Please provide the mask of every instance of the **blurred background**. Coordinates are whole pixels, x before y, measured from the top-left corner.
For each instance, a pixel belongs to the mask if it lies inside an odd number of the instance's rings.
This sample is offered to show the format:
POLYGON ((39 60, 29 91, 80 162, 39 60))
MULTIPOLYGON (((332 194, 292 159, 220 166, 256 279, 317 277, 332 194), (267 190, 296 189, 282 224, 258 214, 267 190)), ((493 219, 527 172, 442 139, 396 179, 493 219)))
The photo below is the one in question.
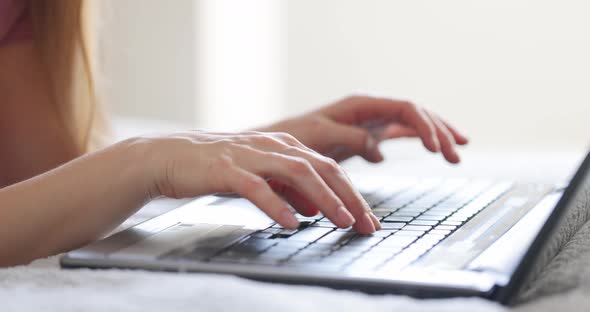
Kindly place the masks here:
POLYGON ((269 123, 277 119, 311 110, 351 93, 366 93, 410 100, 436 111, 469 135, 475 148, 490 150, 513 149, 548 151, 580 151, 588 147, 590 130, 590 36, 589 1, 501 0, 489 1, 455 0, 439 1, 349 0, 200 0, 109 0, 102 2, 101 33, 101 55, 107 102, 117 121, 136 126, 134 131, 143 132, 162 127, 182 127, 236 130, 269 123))

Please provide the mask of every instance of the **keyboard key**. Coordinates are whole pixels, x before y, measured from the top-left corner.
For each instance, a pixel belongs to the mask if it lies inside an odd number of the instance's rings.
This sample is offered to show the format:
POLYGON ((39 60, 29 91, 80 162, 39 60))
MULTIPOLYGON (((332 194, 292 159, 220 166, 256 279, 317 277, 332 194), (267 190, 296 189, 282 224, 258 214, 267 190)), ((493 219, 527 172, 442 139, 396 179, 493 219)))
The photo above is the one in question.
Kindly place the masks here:
POLYGON ((382 225, 382 229, 387 230, 395 230, 403 228, 406 224, 405 223, 389 222, 384 222, 380 225, 382 225))
POLYGON ((446 225, 440 225, 435 227, 435 230, 447 230, 452 231, 456 229, 457 228, 456 226, 446 225))
POLYGON ((456 221, 444 220, 446 221, 441 222, 441 225, 460 226, 462 223, 463 222, 456 221))
POLYGON ((397 211, 391 214, 393 215, 390 216, 399 216, 412 217, 416 217, 421 214, 418 212, 407 212, 397 211))
POLYGON ((422 215, 415 219, 417 220, 424 220, 439 221, 443 220, 447 217, 444 215, 437 216, 435 215, 422 215))
POLYGON ((269 239, 273 237, 275 235, 272 233, 261 232, 257 232, 251 235, 252 238, 263 239, 269 239))
POLYGON ((264 239, 250 238, 245 241, 229 249, 235 252, 245 254, 245 253, 256 254, 260 253, 273 246, 278 242, 275 240, 270 240, 264 239))
POLYGON ((382 229, 380 230, 375 232, 369 235, 380 237, 384 237, 383 238, 387 237, 393 233, 397 232, 397 230, 382 229))
POLYGON ((401 230, 404 231, 411 230, 426 231, 430 230, 432 228, 431 226, 419 225, 407 225, 401 230))
POLYGON ((405 207, 401 209, 396 212, 402 213, 406 212, 413 213, 422 213, 429 209, 426 207, 405 207))
POLYGON ((333 252, 330 256, 331 257, 338 257, 349 258, 351 259, 356 257, 364 253, 368 248, 363 249, 361 248, 356 248, 351 246, 349 247, 345 246, 333 252))
POLYGON ((413 218, 414 217, 398 216, 389 216, 391 217, 387 217, 382 221, 387 222, 410 222, 413 218))
POLYGON ((425 251, 429 250, 439 242, 434 241, 424 240, 425 241, 418 240, 418 241, 414 243, 414 244, 410 246, 415 249, 424 249, 425 251))
POLYGON ((424 234, 426 232, 424 231, 405 230, 403 231, 399 231, 393 234, 393 236, 409 236, 418 237, 424 234))
POLYGON ((312 252, 322 252, 322 253, 326 252, 330 253, 339 248, 340 247, 336 245, 322 244, 314 243, 302 249, 301 251, 312 252))
POLYGON ((423 220, 416 220, 409 223, 411 225, 422 225, 433 226, 439 223, 437 222, 439 221, 423 220))
POLYGON ((370 255, 367 253, 356 259, 351 263, 351 265, 358 266, 362 268, 368 268, 370 269, 382 264, 389 259, 393 257, 393 255, 370 255))
POLYGON ((300 251, 293 257, 299 257, 318 258, 322 258, 332 253, 332 250, 326 250, 308 249, 304 249, 300 251))
POLYGON ((450 214, 451 213, 436 211, 430 211, 430 210, 425 212, 419 217, 441 217, 445 218, 449 216, 450 214))
POLYGON ((446 220, 450 221, 454 221, 463 222, 467 221, 468 218, 467 217, 455 216, 454 215, 450 217, 446 220))
POLYGON ((366 251, 372 247, 368 245, 350 245, 348 244, 343 246, 342 247, 334 252, 335 253, 356 253, 354 252, 362 253, 366 251))
POLYGON ((402 252, 388 261, 382 266, 377 269, 387 274, 387 272, 397 272, 416 260, 420 255, 412 254, 405 254, 402 252))
POLYGON ((385 217, 391 214, 391 211, 375 210, 373 210, 373 214, 377 217, 379 218, 381 217, 385 217))
POLYGON ((299 249, 285 249, 272 247, 268 249, 261 255, 282 259, 287 258, 300 251, 299 249))
POLYGON ((336 228, 337 226, 330 221, 328 220, 321 220, 316 222, 311 226, 314 227, 323 227, 336 228))
POLYGON ((420 239, 429 240, 437 240, 439 241, 445 238, 446 236, 447 235, 439 234, 431 234, 429 233, 425 235, 420 239))
POLYGON ((295 215, 298 220, 303 223, 303 222, 312 223, 323 218, 323 216, 318 214, 318 215, 313 216, 309 216, 309 217, 298 214, 295 215))
POLYGON ((377 244, 383 240, 383 238, 381 237, 366 235, 367 236, 363 235, 364 236, 357 236, 345 245, 348 246, 373 246, 377 244))
MULTIPOLYGON (((279 227, 280 231, 273 236, 278 237, 286 238, 291 236, 299 232, 299 229, 295 229, 291 230, 289 229, 285 229, 281 227, 279 227)), ((273 227, 274 229, 274 226, 273 227)))
POLYGON ((319 239, 328 233, 333 231, 334 230, 330 228, 316 227, 309 227, 289 237, 288 239, 294 241, 302 241, 311 243, 319 239))
POLYGON ((337 244, 344 244, 347 242, 357 234, 353 232, 333 231, 322 237, 317 241, 316 240, 316 244, 328 244, 332 245, 337 244))
POLYGON ((417 237, 409 236, 390 236, 382 241, 379 245, 380 248, 383 248, 387 246, 404 247, 408 246, 417 239, 415 238, 417 237))
POLYGON ((291 241, 287 239, 273 239, 278 242, 277 244, 272 247, 270 247, 274 250, 279 250, 277 249, 288 251, 297 251, 306 247, 310 244, 309 243, 300 241, 291 241))
POLYGON ((362 255, 366 255, 370 256, 375 255, 379 257, 383 257, 387 256, 389 258, 388 259, 396 255, 402 251, 405 247, 406 246, 392 246, 394 245, 384 246, 376 245, 368 251, 362 255))
POLYGON ((432 230, 428 233, 430 234, 434 234, 447 235, 451 233, 451 231, 449 230, 438 230, 434 229, 436 230, 432 230))
POLYGON ((259 232, 261 233, 278 234, 282 232, 284 230, 281 228, 275 228, 273 224, 273 227, 268 228, 261 231, 259 232))

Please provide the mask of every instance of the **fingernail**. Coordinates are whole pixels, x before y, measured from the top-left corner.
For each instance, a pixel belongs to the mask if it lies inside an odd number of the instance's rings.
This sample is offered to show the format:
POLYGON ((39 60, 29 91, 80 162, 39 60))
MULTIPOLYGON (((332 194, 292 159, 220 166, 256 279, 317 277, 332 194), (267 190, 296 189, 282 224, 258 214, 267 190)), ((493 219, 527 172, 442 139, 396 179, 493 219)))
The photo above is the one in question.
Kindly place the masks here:
POLYGON ((287 228, 294 229, 299 227, 299 225, 300 225, 298 220, 293 214, 290 210, 284 210, 281 214, 284 224, 287 228))
POLYGON ((345 227, 351 226, 356 221, 349 211, 344 208, 344 207, 340 206, 337 210, 336 212, 335 219, 336 223, 341 224, 345 227))
POLYGON ((372 135, 368 135, 367 137, 366 144, 366 152, 372 154, 376 147, 377 143, 375 139, 374 139, 372 135))
POLYGON ((376 229, 377 230, 381 230, 382 228, 381 224, 378 218, 371 212, 370 214, 370 218, 371 218, 376 229))
POLYGON ((369 213, 364 213, 362 217, 363 220, 362 221, 364 225, 368 230, 367 232, 370 233, 374 233, 375 231, 375 227, 369 215, 369 213))

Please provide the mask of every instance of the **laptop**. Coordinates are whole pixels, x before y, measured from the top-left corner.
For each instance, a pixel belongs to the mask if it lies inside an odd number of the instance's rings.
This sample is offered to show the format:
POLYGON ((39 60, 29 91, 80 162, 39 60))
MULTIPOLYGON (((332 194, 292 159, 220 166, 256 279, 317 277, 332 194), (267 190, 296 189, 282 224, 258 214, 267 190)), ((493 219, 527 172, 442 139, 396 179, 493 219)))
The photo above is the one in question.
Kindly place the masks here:
POLYGON ((340 289, 357 290, 374 294, 402 294, 423 298, 470 296, 484 297, 504 304, 514 303, 519 294, 568 239, 562 235, 563 229, 582 226, 590 214, 590 153, 584 160, 567 186, 470 179, 404 179, 367 177, 355 182, 384 227, 373 235, 358 235, 351 229, 339 229, 321 215, 310 217, 298 216, 302 226, 295 230, 284 229, 267 217, 247 200, 228 194, 205 196, 190 201, 173 210, 67 254, 61 258, 61 266, 68 268, 125 268, 185 272, 202 272, 231 274, 257 280, 293 284, 320 285, 340 289))

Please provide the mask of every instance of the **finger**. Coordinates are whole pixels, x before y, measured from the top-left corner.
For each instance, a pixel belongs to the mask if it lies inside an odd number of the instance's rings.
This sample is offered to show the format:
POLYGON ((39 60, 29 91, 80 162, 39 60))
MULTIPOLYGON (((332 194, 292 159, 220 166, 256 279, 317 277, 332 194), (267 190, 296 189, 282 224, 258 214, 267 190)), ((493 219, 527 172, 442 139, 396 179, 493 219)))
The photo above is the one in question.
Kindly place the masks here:
POLYGON ((454 127, 449 124, 449 123, 442 119, 437 115, 433 113, 430 113, 435 115, 447 128, 453 136, 457 144, 462 145, 468 144, 469 141, 468 138, 461 133, 454 127))
POLYGON ((330 121, 328 121, 330 129, 321 135, 325 135, 327 140, 337 146, 343 146, 348 153, 345 153, 347 157, 358 155, 362 157, 369 162, 376 163, 384 160, 383 156, 379 150, 377 140, 372 136, 370 132, 363 128, 351 125, 330 121))
POLYGON ((281 182, 292 188, 310 201, 329 219, 336 225, 343 228, 350 226, 356 221, 339 198, 318 174, 307 160, 282 154, 275 152, 264 152, 252 149, 251 148, 249 160, 244 162, 244 158, 240 158, 240 167, 247 169, 257 175, 279 180, 281 182))
POLYGON ((353 226, 356 231, 363 234, 373 233, 377 229, 381 228, 379 221, 373 214, 369 206, 361 195, 354 187, 344 171, 334 160, 320 155, 316 153, 311 153, 307 151, 295 148, 292 148, 285 151, 286 154, 307 159, 325 182, 342 201, 344 205, 357 221, 353 226))
POLYGON ((277 193, 283 196, 286 201, 292 205, 295 210, 304 216, 314 216, 318 214, 319 210, 314 204, 292 188, 279 181, 271 178, 268 182, 272 189, 277 193))
POLYGON ((445 125, 434 115, 432 115, 428 112, 426 112, 436 126, 436 130, 441 147, 441 151, 446 160, 452 163, 456 163, 460 162, 460 158, 455 150, 455 141, 453 136, 445 125))
POLYGON ((401 101, 384 98, 378 98, 362 96, 358 97, 352 97, 345 99, 343 105, 333 105, 323 111, 334 120, 349 124, 361 124, 368 121, 375 120, 382 120, 386 122, 399 121, 416 130, 424 145, 427 149, 433 152, 438 152, 440 148, 434 125, 428 116, 417 106, 412 103, 405 101, 401 101))
MULTIPOLYGON (((288 135, 286 139, 293 145, 280 151, 285 154, 306 159, 320 175, 320 176, 336 194, 342 201, 346 207, 358 221, 353 227, 358 232, 367 234, 375 231, 375 229, 381 229, 381 225, 378 220, 373 214, 369 206, 359 192, 355 189, 350 180, 342 168, 332 159, 325 157, 310 149, 292 137, 288 135)), ((345 136, 352 136, 357 140, 357 146, 351 148, 360 151, 364 146, 365 154, 376 153, 375 157, 378 161, 384 159, 378 148, 376 140, 363 129, 358 127, 344 125, 330 121, 333 130, 328 132, 332 134, 338 133, 333 139, 343 145, 347 143, 354 142, 354 140, 345 136), (358 144, 364 140, 368 140, 363 144, 358 144)), ((301 200, 301 194, 292 191, 287 188, 287 193, 305 209, 313 204, 307 200, 307 204, 301 200)))
MULTIPOLYGON (((354 188, 342 169, 336 164, 334 160, 322 156, 316 152, 306 147, 290 135, 282 134, 272 134, 277 138, 290 143, 287 144, 261 137, 254 144, 261 149, 274 153, 275 160, 280 163, 282 161, 280 155, 289 156, 307 161, 311 167, 312 173, 320 178, 321 184, 314 187, 308 183, 307 187, 312 187, 307 192, 291 182, 289 184, 289 179, 297 175, 287 173, 288 176, 278 177, 279 182, 286 182, 288 187, 285 191, 292 201, 298 201, 296 205, 300 208, 311 205, 318 207, 327 218, 332 220, 335 225, 345 224, 340 227, 347 227, 351 225, 343 215, 352 213, 351 217, 354 221, 357 217, 361 218, 355 223, 355 230, 362 233, 371 233, 375 231, 375 228, 380 228, 380 224, 373 224, 373 219, 367 214, 371 213, 369 207, 360 194, 354 188), (309 194, 317 196, 319 190, 321 194, 323 186, 327 187, 331 194, 335 196, 341 204, 341 208, 345 209, 345 213, 331 214, 325 211, 325 201, 314 200, 309 194), (326 167, 334 169, 333 175, 326 174, 326 167), (309 203, 303 203, 299 198, 304 197, 309 203), (335 220, 334 218, 345 218, 342 220, 335 220), (322 159, 323 163, 317 159, 322 159), (320 175, 318 170, 322 170, 320 175), (356 197, 351 198, 351 194, 356 197)), ((289 166, 285 163, 283 167, 289 166)))
POLYGON ((390 139, 402 138, 407 137, 417 137, 418 135, 415 129, 399 124, 391 124, 377 131, 373 132, 373 134, 377 139, 379 141, 390 139))
POLYGON ((436 126, 432 122, 432 121, 424 111, 412 103, 408 102, 402 105, 401 121, 404 122, 416 130, 425 147, 432 152, 436 152, 440 151, 440 146, 439 137, 437 134, 436 126))
POLYGON ((299 226, 299 222, 291 211, 286 203, 278 197, 263 178, 247 171, 237 167, 231 168, 226 176, 225 182, 229 189, 237 193, 241 196, 249 200, 271 218, 285 228, 294 229, 299 226))

